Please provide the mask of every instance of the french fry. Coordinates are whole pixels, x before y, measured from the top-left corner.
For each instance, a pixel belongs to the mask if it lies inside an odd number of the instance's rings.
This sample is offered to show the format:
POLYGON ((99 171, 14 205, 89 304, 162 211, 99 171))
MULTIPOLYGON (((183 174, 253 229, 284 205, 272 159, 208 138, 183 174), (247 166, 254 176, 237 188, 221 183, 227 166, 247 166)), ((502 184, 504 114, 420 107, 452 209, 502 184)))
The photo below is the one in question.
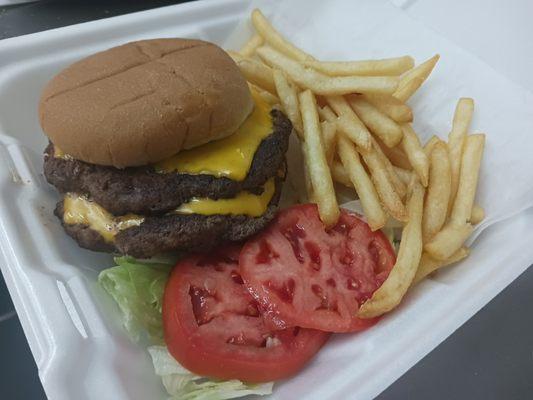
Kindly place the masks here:
POLYGON ((428 241, 436 234, 440 231, 446 220, 451 187, 451 174, 448 151, 445 143, 437 139, 433 147, 430 158, 429 181, 425 203, 423 218, 423 236, 424 242, 428 241))
POLYGON ((402 124, 403 138, 401 144, 402 148, 407 156, 410 164, 419 177, 423 186, 426 187, 428 183, 429 167, 429 161, 421 145, 418 137, 410 124, 402 124))
POLYGON ((440 58, 439 54, 435 55, 419 65, 403 74, 401 78, 401 85, 409 81, 415 77, 425 80, 429 77, 436 64, 440 58))
POLYGON ((470 220, 471 225, 476 225, 480 223, 485 217, 485 213, 484 209, 480 206, 476 204, 475 204, 472 209, 470 220))
POLYGON ((395 97, 404 102, 408 100, 424 82, 428 77, 438 61, 440 57, 438 54, 421 64, 405 73, 401 78, 397 91, 394 94, 395 97))
POLYGON ((411 171, 393 165, 394 170, 396 174, 401 180, 405 185, 408 185, 411 181, 413 174, 411 171))
POLYGON ((423 79, 416 77, 411 80, 407 82, 403 85, 398 87, 396 91, 393 93, 393 97, 400 101, 404 103, 414 94, 423 83, 423 79))
POLYGON ((449 223, 428 242, 424 246, 424 250, 432 257, 438 260, 445 260, 452 256, 455 252, 461 248, 466 240, 472 232, 473 228, 471 224, 459 224, 449 223))
POLYGON ((319 107, 318 109, 319 115, 322 120, 334 123, 337 121, 337 116, 329 106, 325 105, 324 107, 319 107))
POLYGON ((265 90, 262 90, 262 89, 258 91, 261 98, 265 101, 272 106, 281 104, 280 103, 280 100, 276 96, 265 90))
POLYGON ((300 111, 302 116, 304 131, 304 139, 303 146, 311 183, 313 188, 314 198, 317 202, 320 216, 326 226, 333 226, 337 221, 340 214, 339 208, 336 199, 330 172, 324 152, 316 103, 316 101, 311 91, 307 90, 299 94, 300 111))
POLYGON ((468 132, 469 127, 471 122, 474 110, 474 103, 473 99, 469 98, 460 98, 458 102, 454 113, 452 129, 449 135, 449 141, 452 142, 461 137, 465 137, 468 132))
POLYGON ((378 137, 374 137, 374 138, 393 165, 404 169, 409 171, 413 169, 406 155, 402 149, 401 145, 391 148, 387 147, 378 137))
POLYGON ((398 77, 369 77, 365 76, 333 77, 329 77, 310 68, 306 68, 298 62, 270 47, 263 46, 255 50, 261 59, 271 66, 282 70, 297 84, 301 87, 309 89, 315 93, 321 95, 342 95, 352 93, 381 93, 390 94, 396 90, 398 83, 398 77))
POLYGON ((352 142, 343 135, 339 135, 337 145, 338 149, 338 153, 345 171, 347 172, 352 183, 360 199, 362 207, 368 223, 373 231, 382 228, 386 223, 388 218, 381 205, 375 188, 361 163, 359 156, 352 142))
MULTIPOLYGON (((300 139, 296 139, 300 144, 303 163, 303 173, 304 183, 306 191, 307 197, 307 202, 316 203, 315 195, 313 187, 311 180, 309 168, 309 161, 308 154, 305 150, 305 144, 300 139)), ((291 172, 289 169, 289 175, 291 172)))
POLYGON ((258 34, 254 34, 245 44, 239 51, 240 54, 245 57, 251 57, 255 51, 255 49, 263 44, 264 42, 263 38, 258 34))
POLYGON ((469 247, 462 247, 457 251, 449 258, 445 260, 437 260, 433 258, 425 252, 423 252, 418 269, 412 283, 413 286, 422 280, 427 276, 433 272, 441 268, 455 263, 465 258, 469 255, 470 251, 469 247))
POLYGON ((440 142, 440 138, 435 135, 433 135, 424 146, 424 151, 429 160, 430 157, 432 152, 435 145, 440 142))
POLYGON ((324 121, 320 123, 321 127, 322 137, 324 145, 324 149, 327 161, 329 166, 331 166, 335 155, 336 141, 336 124, 328 121, 324 121))
POLYGON ((349 175, 342 164, 339 160, 334 160, 332 164, 331 171, 332 177, 334 181, 343 185, 350 188, 353 188, 349 175))
POLYGON ((287 187, 287 190, 284 189, 284 194, 282 199, 280 199, 280 207, 295 203, 313 203, 311 196, 308 195, 312 193, 312 187, 307 185, 306 179, 308 174, 306 167, 305 156, 302 142, 297 135, 289 134, 288 152, 291 156, 286 158, 286 176, 285 183, 287 187))
POLYGON ((414 61, 412 57, 408 56, 374 60, 365 60, 341 62, 304 61, 303 64, 306 66, 311 67, 329 76, 349 76, 353 75, 364 76, 380 76, 399 75, 414 67, 414 61))
POLYGON ((467 136, 462 157, 459 182, 457 192, 451 214, 450 220, 457 224, 461 224, 466 223, 470 219, 474 202, 479 175, 480 166, 484 148, 485 138, 485 134, 476 134, 467 136))
POLYGON ((464 145, 473 114, 474 110, 474 101, 470 98, 461 98, 457 103, 453 119, 452 129, 451 130, 448 137, 448 143, 452 176, 452 182, 449 207, 449 212, 451 212, 458 186, 462 156, 464 145))
POLYGON ((378 137, 389 147, 393 147, 399 144, 403 135, 401 127, 396 122, 380 111, 371 104, 359 96, 350 96, 348 99, 349 103, 356 113, 357 115, 371 132, 378 137))
POLYGON ((303 154, 304 172, 296 179, 303 190, 304 179, 309 201, 317 203, 321 219, 327 227, 336 224, 340 214, 338 203, 344 197, 350 200, 358 196, 370 227, 374 230, 390 226, 390 220, 404 228, 396 263, 385 282, 359 309, 358 316, 362 318, 376 317, 395 308, 410 287, 438 269, 467 257, 470 250, 464 245, 475 225, 481 222, 485 216, 483 208, 474 203, 485 139, 483 134, 467 135, 474 108, 473 99, 463 98, 457 103, 448 145, 434 135, 423 147, 411 124, 414 113, 406 103, 428 78, 440 57, 436 55, 415 67, 411 56, 384 59, 337 62, 321 62, 292 44, 277 31, 257 8, 252 14, 252 22, 257 32, 238 52, 229 52, 250 84, 269 104, 281 104, 297 133, 303 154), (344 186, 334 186, 334 181, 344 186))
POLYGON ((367 151, 362 154, 365 163, 370 171, 372 181, 384 207, 389 214, 399 221, 407 221, 407 212, 403 203, 399 195, 396 191, 391 181, 388 173, 379 156, 376 151, 367 151))
POLYGON ((307 167, 309 165, 306 157, 304 152, 304 158, 303 156, 304 162, 304 177, 305 185, 307 196, 308 201, 316 204, 316 200, 314 191, 309 171, 307 167))
POLYGON ((377 142, 373 137, 372 142, 373 149, 379 157, 380 161, 387 172, 390 181, 393 185, 400 198, 404 198, 407 192, 407 184, 402 181, 396 173, 396 171, 390 161, 386 156, 377 142))
POLYGON ((413 116, 411 108, 403 102, 392 96, 384 95, 377 95, 365 94, 360 96, 372 104, 379 110, 390 117, 390 118, 399 123, 403 123, 412 122, 413 116))
POLYGON ((278 97, 263 89, 257 86, 250 83, 249 84, 250 89, 255 91, 260 97, 263 100, 272 106, 279 105, 280 101, 278 97))
POLYGON ((350 106, 344 97, 340 96, 328 96, 326 99, 330 106, 339 117, 336 119, 337 129, 344 134, 362 149, 366 151, 371 149, 371 137, 369 132, 365 125, 361 121, 350 106))
POLYGON ((269 45, 291 58, 298 61, 313 60, 314 58, 295 46, 287 40, 272 26, 259 9, 254 9, 251 16, 252 22, 256 30, 269 45))
POLYGON ((286 78, 283 72, 277 69, 273 70, 273 78, 276 90, 278 94, 281 104, 293 126, 300 138, 303 138, 303 126, 299 108, 297 91, 286 78))
POLYGON ((410 199, 407 206, 409 217, 404 229, 396 262, 388 277, 378 290, 375 291, 370 299, 363 303, 358 312, 358 316, 362 318, 370 318, 378 316, 393 309, 398 305, 409 288, 416 273, 418 268, 422 253, 422 232, 421 228, 424 197, 425 190, 419 182, 415 181, 410 199))
POLYGON ((271 68, 258 61, 249 58, 241 57, 235 57, 235 61, 237 65, 246 79, 246 80, 263 89, 268 91, 272 94, 277 94, 276 88, 273 76, 273 72, 271 68))

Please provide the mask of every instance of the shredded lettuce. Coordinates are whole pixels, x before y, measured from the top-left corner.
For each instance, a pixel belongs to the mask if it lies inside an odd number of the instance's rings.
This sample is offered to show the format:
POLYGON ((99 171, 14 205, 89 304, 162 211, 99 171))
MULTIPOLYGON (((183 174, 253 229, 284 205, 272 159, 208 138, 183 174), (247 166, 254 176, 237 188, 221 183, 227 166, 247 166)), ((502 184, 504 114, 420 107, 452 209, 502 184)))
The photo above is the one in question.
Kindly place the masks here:
POLYGON ((139 260, 129 257, 117 257, 115 260, 116 266, 102 271, 99 276, 99 283, 112 297, 117 303, 121 312, 124 327, 133 340, 138 341, 145 334, 154 345, 147 347, 153 362, 156 375, 160 376, 171 400, 219 400, 235 398, 253 394, 260 395, 271 394, 273 383, 259 384, 247 384, 238 380, 216 381, 194 374, 183 367, 172 357, 164 345, 162 323, 162 299, 166 283, 172 266, 175 260, 163 259, 139 260))
POLYGON ((272 392, 273 383, 257 384, 246 384, 238 380, 218 381, 209 380, 200 376, 194 374, 182 367, 169 353, 165 346, 150 346, 148 350, 152 358, 156 374, 161 377, 164 385, 172 400, 218 400, 235 398, 253 394, 260 395, 266 395, 272 392))
POLYGON ((163 336, 161 312, 163 291, 171 268, 171 264, 155 263, 142 263, 130 257, 116 257, 115 261, 117 266, 104 270, 99 274, 99 283, 113 298, 117 303, 121 311, 125 329, 134 340, 138 341, 145 331, 152 343, 163 343, 163 336))

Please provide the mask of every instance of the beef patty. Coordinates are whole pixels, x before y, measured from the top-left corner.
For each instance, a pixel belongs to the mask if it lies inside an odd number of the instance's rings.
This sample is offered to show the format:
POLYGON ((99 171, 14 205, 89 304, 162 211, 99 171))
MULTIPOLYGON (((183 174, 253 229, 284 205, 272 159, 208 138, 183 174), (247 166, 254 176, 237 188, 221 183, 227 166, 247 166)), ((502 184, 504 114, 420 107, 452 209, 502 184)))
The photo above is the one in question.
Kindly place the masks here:
POLYGON ((275 178, 276 190, 264 214, 259 217, 252 217, 244 215, 211 215, 189 214, 169 214, 158 216, 147 216, 141 224, 118 232, 112 243, 108 242, 96 231, 85 225, 64 223, 63 217, 64 213, 63 201, 59 202, 55 210, 56 216, 60 219, 65 230, 81 247, 95 251, 114 252, 141 258, 147 258, 170 251, 207 251, 222 243, 230 241, 241 241, 261 230, 274 216, 280 196, 283 177, 275 178))
MULTIPOLYGON (((118 216, 130 213, 146 215, 160 215, 177 208, 194 197, 215 199, 232 197, 244 190, 257 194, 262 192, 262 187, 267 180, 275 175, 283 164, 292 125, 285 115, 280 110, 272 110, 273 132, 261 142, 253 158, 250 170, 242 182, 223 177, 219 178, 209 175, 194 175, 178 173, 158 173, 151 166, 119 169, 91 164, 76 160, 54 157, 54 147, 51 143, 45 151, 44 172, 46 179, 61 192, 73 192, 87 195, 111 213, 118 216)), ((209 222, 217 218, 208 218, 209 222)))

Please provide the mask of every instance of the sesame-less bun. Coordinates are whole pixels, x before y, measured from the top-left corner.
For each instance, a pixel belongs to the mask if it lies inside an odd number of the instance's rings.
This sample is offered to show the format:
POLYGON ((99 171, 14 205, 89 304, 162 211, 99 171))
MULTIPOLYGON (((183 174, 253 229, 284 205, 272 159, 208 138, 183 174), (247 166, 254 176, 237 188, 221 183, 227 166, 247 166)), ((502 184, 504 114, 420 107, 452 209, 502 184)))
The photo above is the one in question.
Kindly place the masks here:
POLYGON ((226 53, 214 44, 198 40, 178 39, 155 39, 128 43, 90 56, 71 65, 54 77, 43 90, 39 106, 39 115, 42 128, 51 141, 65 153, 77 159, 90 163, 117 167, 138 166, 159 161, 186 149, 228 136, 242 124, 253 108, 253 101, 247 84, 236 65, 226 53))

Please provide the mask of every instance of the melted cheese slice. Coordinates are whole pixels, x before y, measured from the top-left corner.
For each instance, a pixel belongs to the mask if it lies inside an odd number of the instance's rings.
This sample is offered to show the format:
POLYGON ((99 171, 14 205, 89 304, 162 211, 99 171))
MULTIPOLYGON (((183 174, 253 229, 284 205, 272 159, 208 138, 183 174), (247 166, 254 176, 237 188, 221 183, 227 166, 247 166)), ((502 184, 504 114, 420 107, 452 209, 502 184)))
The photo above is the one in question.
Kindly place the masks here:
POLYGON ((262 140, 273 132, 273 125, 270 113, 271 107, 256 92, 252 91, 255 104, 254 110, 241 126, 231 136, 188 150, 181 151, 176 155, 154 165, 157 172, 164 173, 175 172, 191 174, 206 174, 218 177, 226 177, 238 181, 244 180, 247 175, 252 163, 253 157, 262 140))
POLYGON ((116 217, 111 214, 98 204, 89 200, 85 197, 71 193, 67 193, 64 198, 63 206, 64 210, 63 219, 65 223, 70 225, 79 224, 87 226, 96 231, 103 237, 106 242, 113 242, 115 235, 120 231, 134 226, 138 226, 144 221, 144 217, 132 214, 116 217))
POLYGON ((59 158, 61 158, 67 160, 73 160, 72 156, 69 155, 65 153, 58 147, 54 145, 54 157, 59 158))
MULTIPOLYGON (((98 204, 74 193, 67 193, 64 197, 63 207, 64 211, 63 219, 65 223, 70 225, 79 224, 89 227, 100 234, 106 242, 112 243, 117 233, 128 228, 141 225, 145 217, 133 214, 115 217, 98 204)), ((183 204, 177 209, 170 213, 185 214, 193 213, 205 215, 221 214, 226 215, 235 215, 242 214, 253 217, 257 217, 264 214, 275 192, 275 184, 273 177, 265 183, 263 193, 258 196, 245 191, 239 193, 234 198, 213 200, 206 198, 193 198, 187 203, 183 204)))
POLYGON ((236 214, 242 214, 253 217, 258 217, 265 213, 267 207, 275 192, 275 183, 273 177, 265 183, 262 195, 255 195, 243 190, 233 198, 229 199, 220 199, 216 200, 210 199, 200 199, 192 198, 189 202, 182 205, 175 211, 176 213, 189 214, 195 213, 204 215, 223 214, 221 215, 236 214))

